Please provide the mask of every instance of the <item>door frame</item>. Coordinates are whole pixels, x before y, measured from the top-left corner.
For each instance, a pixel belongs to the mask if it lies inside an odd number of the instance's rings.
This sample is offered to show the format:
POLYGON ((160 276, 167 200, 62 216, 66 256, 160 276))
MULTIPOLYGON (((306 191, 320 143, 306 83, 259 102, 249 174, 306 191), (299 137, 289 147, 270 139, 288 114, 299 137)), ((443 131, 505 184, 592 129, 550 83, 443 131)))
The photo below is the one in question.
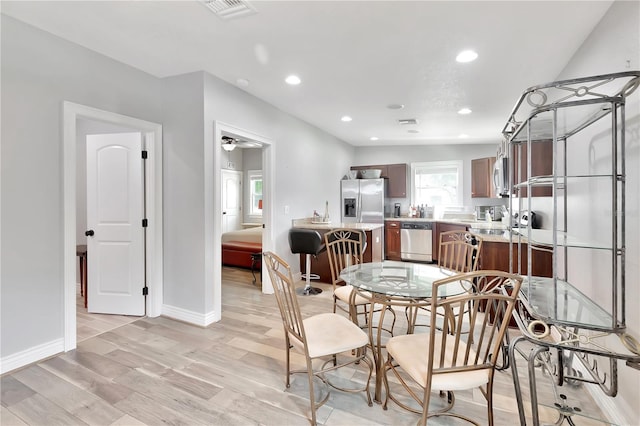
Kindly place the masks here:
POLYGON ((149 293, 146 299, 146 315, 150 317, 160 316, 162 307, 163 285, 162 267, 163 263, 162 230, 162 125, 115 113, 66 101, 63 104, 63 259, 63 270, 64 296, 63 300, 64 318, 64 352, 75 349, 77 344, 76 323, 76 205, 76 143, 77 119, 98 121, 131 128, 142 132, 144 136, 144 148, 149 152, 145 170, 146 189, 145 193, 146 215, 148 222, 146 237, 146 274, 149 293))
MULTIPOLYGON (((221 139, 223 132, 227 135, 234 135, 242 139, 253 140, 262 144, 263 192, 263 222, 264 226, 262 244, 263 251, 273 250, 273 229, 272 225, 273 211, 273 202, 275 198, 274 177, 274 141, 269 138, 220 121, 213 121, 213 137, 205 143, 205 177, 204 181, 205 237, 205 281, 212 283, 213 317, 213 322, 221 320, 222 298, 221 283, 222 265, 221 228, 222 218, 221 170, 222 156, 221 139)), ((266 294, 273 294, 273 287, 268 279, 263 279, 262 292, 266 294)), ((268 277, 264 272, 265 265, 262 261, 263 277, 268 277)))

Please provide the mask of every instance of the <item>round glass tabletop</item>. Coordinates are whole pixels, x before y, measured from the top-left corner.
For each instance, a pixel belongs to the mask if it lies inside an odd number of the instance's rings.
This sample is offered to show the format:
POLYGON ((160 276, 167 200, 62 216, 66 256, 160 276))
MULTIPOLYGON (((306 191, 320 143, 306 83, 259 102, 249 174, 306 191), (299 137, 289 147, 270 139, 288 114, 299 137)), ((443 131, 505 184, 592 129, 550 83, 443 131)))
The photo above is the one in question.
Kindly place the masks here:
MULTIPOLYGON (((438 265, 395 261, 384 261, 382 262, 365 263, 351 266, 341 271, 340 276, 346 283, 361 290, 367 291, 393 297, 404 297, 414 299, 432 298, 432 286, 435 281, 454 275, 454 272, 440 268, 438 265)), ((456 281, 440 287, 438 297, 446 297, 463 293, 465 289, 460 281, 456 281)))

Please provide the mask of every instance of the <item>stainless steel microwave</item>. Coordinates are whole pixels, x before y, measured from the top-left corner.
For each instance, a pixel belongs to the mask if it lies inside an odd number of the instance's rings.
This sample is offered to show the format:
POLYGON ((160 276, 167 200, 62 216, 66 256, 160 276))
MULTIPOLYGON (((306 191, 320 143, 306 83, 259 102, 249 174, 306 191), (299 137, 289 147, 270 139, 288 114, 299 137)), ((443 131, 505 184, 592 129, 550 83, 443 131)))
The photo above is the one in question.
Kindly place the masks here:
POLYGON ((496 196, 503 197, 509 197, 509 182, 508 163, 508 159, 503 156, 498 156, 494 165, 493 176, 493 182, 496 196))

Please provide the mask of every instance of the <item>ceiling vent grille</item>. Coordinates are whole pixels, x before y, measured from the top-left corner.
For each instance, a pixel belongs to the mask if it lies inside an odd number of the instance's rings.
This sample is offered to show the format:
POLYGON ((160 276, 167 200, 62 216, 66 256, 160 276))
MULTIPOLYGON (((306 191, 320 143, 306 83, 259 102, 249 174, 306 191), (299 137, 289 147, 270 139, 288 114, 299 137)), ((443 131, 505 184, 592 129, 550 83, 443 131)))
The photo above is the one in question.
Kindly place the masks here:
POLYGON ((202 3, 214 13, 214 14, 222 19, 227 20, 243 16, 245 16, 257 13, 256 9, 246 0, 203 0, 202 3))
POLYGON ((413 125, 418 124, 418 120, 414 118, 410 118, 412 119, 399 119, 398 122, 401 125, 413 125))

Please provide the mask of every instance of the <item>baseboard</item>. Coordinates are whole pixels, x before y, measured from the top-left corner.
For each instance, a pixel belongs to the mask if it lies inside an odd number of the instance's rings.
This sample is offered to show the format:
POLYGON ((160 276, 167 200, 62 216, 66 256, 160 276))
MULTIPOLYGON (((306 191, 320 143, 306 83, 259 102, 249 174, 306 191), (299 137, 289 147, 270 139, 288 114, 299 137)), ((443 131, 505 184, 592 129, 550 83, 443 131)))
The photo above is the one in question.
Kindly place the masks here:
POLYGON ((32 363, 37 362, 54 355, 64 352, 64 339, 60 338, 19 352, 5 357, 0 360, 0 375, 32 363))
POLYGON ((199 313, 168 305, 162 305, 162 315, 174 319, 198 326, 205 327, 213 323, 215 319, 215 312, 210 312, 205 314, 199 313))
MULTIPOLYGON (((584 383, 584 387, 591 397, 601 410, 604 415, 611 424, 622 425, 626 425, 635 424, 630 421, 632 411, 625 401, 620 398, 617 399, 606 395, 597 384, 584 383)), ((591 377, 591 373, 587 369, 583 363, 577 357, 572 366, 585 377, 591 377)), ((551 336, 556 342, 562 339, 556 327, 551 327, 551 336)))
MULTIPOLYGON (((631 421, 632 415, 631 416, 632 411, 624 399, 607 396, 596 384, 589 384, 584 386, 591 397, 601 410, 604 415, 611 424, 618 425, 631 425, 636 423, 631 421)), ((574 363, 574 367, 583 374, 584 377, 590 377, 590 374, 584 365, 579 361, 574 363)), ((620 369, 617 373, 620 374, 620 369)))

